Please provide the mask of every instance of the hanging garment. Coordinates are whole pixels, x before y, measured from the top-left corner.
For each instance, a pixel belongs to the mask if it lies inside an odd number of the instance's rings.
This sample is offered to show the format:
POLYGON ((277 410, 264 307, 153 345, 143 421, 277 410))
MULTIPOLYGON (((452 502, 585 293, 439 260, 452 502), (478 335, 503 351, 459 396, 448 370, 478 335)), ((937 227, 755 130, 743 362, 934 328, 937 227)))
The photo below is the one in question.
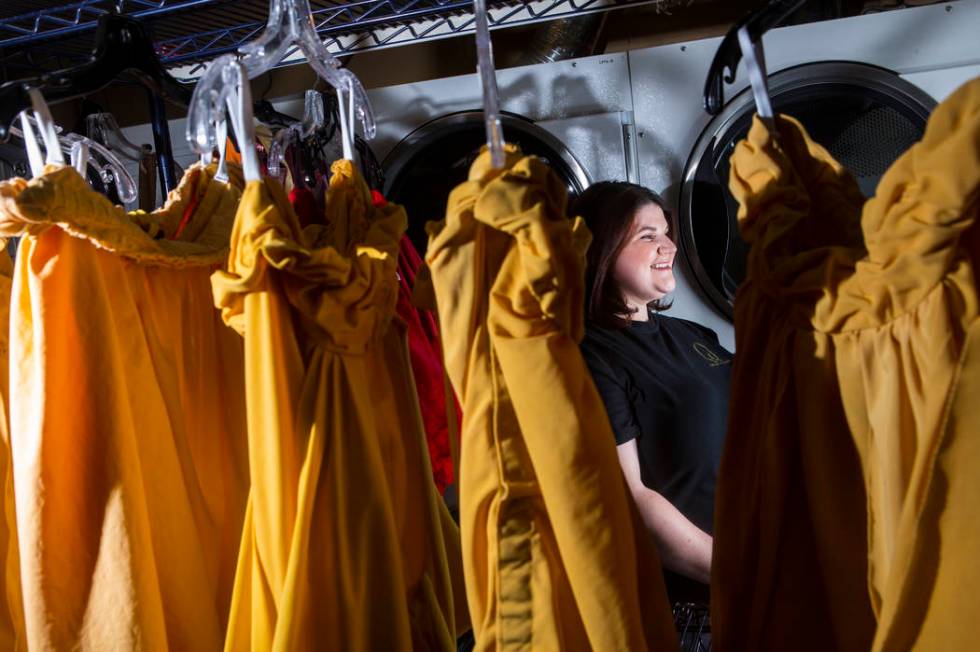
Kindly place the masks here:
POLYGON ((922 140, 896 161, 880 182, 875 198, 865 204, 850 176, 790 118, 780 118, 776 140, 758 119, 733 154, 730 187, 741 205, 739 218, 743 236, 751 245, 748 276, 736 299, 736 355, 728 436, 718 488, 712 605, 713 637, 718 650, 910 650, 966 649, 973 645, 973 606, 968 596, 980 588, 980 568, 975 558, 980 538, 980 488, 974 468, 980 460, 976 396, 980 396, 976 277, 980 240, 976 222, 980 176, 980 79, 960 89, 935 110, 922 140))
POLYGON ((407 222, 402 207, 372 208, 368 188, 348 160, 335 162, 328 192, 326 222, 302 228, 281 186, 272 179, 247 184, 236 220, 228 269, 213 276, 214 298, 226 321, 245 336, 249 434, 252 486, 226 643, 226 650, 455 650, 454 600, 444 538, 459 535, 440 510, 431 476, 401 322, 393 320, 397 293, 396 267, 398 243, 407 222))
POLYGON ((302 227, 321 222, 323 213, 311 190, 303 186, 294 186, 288 195, 290 203, 298 217, 302 227))
MULTIPOLYGON (((11 287, 13 271, 13 263, 7 249, 8 242, 0 237, 0 650, 26 650, 21 592, 19 560, 17 541, 9 427, 9 376, 7 372, 9 360, 9 323, 11 287)), ((11 187, 5 182, 0 182, 0 198, 11 187)))
POLYGON ((451 192, 445 221, 431 225, 427 257, 437 298, 447 369, 463 405, 460 475, 460 511, 468 600, 478 650, 675 650, 677 646, 658 557, 628 499, 608 420, 577 345, 583 334, 584 251, 589 238, 582 222, 565 219, 565 187, 541 160, 508 148, 505 169, 493 171, 486 151, 472 165, 468 180, 451 192))
POLYGON ((239 337, 222 323, 210 300, 210 274, 224 259, 240 190, 213 180, 214 169, 194 165, 159 211, 127 213, 90 189, 72 167, 49 168, 37 179, 11 181, 0 194, 0 234, 23 236, 17 256, 11 303, 10 413, 13 469, 27 642, 31 649, 164 650, 215 650, 223 640, 247 490, 243 352, 239 337), (192 202, 197 206, 179 239, 169 239, 192 202))
POLYGON ((966 396, 980 397, 977 384, 978 276, 980 258, 980 78, 966 84, 934 110, 922 140, 892 166, 865 207, 862 222, 868 255, 857 262, 854 274, 841 283, 837 300, 822 302, 820 327, 837 334, 837 364, 848 421, 862 458, 869 506, 869 554, 871 597, 879 623, 873 650, 920 650, 965 649, 976 646, 972 622, 976 609, 966 597, 980 590, 980 566, 975 558, 980 541, 980 481, 975 470, 980 462, 980 421, 966 396))
POLYGON ((454 472, 450 438, 451 424, 458 424, 461 418, 457 401, 451 391, 447 392, 440 337, 435 315, 432 311, 416 307, 412 301, 416 277, 423 262, 408 236, 402 236, 399 249, 398 264, 399 291, 396 310, 399 317, 406 323, 411 364, 427 439, 428 449, 435 482, 441 495, 454 480, 454 472))
POLYGON ((875 626, 867 591, 865 494, 859 461, 842 402, 830 335, 813 330, 812 319, 823 292, 833 292, 829 279, 841 279, 863 253, 859 228, 862 197, 853 178, 818 145, 802 137, 791 119, 779 119, 780 139, 777 147, 757 117, 747 140, 740 143, 733 157, 730 187, 742 205, 738 211, 742 237, 751 247, 747 273, 735 301, 736 352, 732 372, 728 428, 717 482, 712 567, 711 606, 712 643, 717 652, 805 650, 868 651, 875 626))

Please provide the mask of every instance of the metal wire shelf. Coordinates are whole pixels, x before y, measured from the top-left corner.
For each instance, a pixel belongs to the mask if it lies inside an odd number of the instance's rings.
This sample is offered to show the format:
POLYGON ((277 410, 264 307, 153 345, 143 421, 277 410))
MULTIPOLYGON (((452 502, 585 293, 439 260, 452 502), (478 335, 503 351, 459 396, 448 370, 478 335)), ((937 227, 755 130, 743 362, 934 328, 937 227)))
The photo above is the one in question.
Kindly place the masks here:
MULTIPOLYGON (((190 81, 202 73, 207 61, 220 54, 232 51, 256 37, 264 27, 269 0, 83 0, 11 14, 16 7, 36 7, 47 3, 43 0, 10 0, 12 8, 0 10, 0 64, 17 63, 40 67, 39 56, 80 57, 88 52, 78 34, 93 29, 100 15, 112 11, 147 19, 157 36, 156 49, 161 59, 176 77, 190 81), (37 45, 43 42, 46 48, 40 54, 37 45), (62 48, 53 39, 66 41, 62 48)), ((467 34, 473 31, 472 0, 311 0, 316 30, 332 53, 342 55, 467 34)), ((488 2, 491 28, 514 26, 647 4, 678 4, 663 0, 502 0, 488 2)), ((298 51, 287 56, 282 65, 302 61, 298 51)))
MULTIPOLYGON (((423 2, 393 2, 389 0, 360 0, 339 8, 327 8, 313 11, 317 31, 331 52, 338 56, 347 54, 451 37, 474 32, 474 26, 471 0, 437 0, 437 6, 419 7, 423 2)), ((158 51, 165 63, 199 62, 174 68, 170 71, 179 78, 192 78, 200 74, 204 66, 200 61, 235 49, 252 39, 262 30, 264 22, 228 28, 158 43, 158 51)), ((489 7, 490 28, 523 25, 577 15, 653 3, 658 0, 536 0, 516 3, 496 3, 503 6, 489 7)), ((295 51, 284 58, 283 65, 300 60, 302 55, 295 51)))
POLYGON ((175 11, 183 10, 205 5, 216 4, 214 0, 81 0, 73 3, 36 10, 0 18, 0 48, 8 48, 47 39, 62 37, 95 28, 99 16, 112 12, 143 18, 159 16, 175 11))

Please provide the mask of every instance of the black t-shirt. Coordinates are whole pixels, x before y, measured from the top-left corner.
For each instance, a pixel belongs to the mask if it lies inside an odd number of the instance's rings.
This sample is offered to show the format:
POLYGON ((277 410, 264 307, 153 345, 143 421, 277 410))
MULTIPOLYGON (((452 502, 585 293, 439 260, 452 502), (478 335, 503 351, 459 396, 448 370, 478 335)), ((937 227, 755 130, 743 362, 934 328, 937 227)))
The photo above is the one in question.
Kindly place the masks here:
POLYGON ((618 444, 636 439, 642 480, 646 486, 662 495, 693 523, 708 534, 712 533, 715 484, 726 426, 732 354, 721 347, 714 332, 693 322, 652 313, 648 322, 632 322, 622 329, 606 328, 589 324, 582 345, 582 351, 604 403, 618 444))

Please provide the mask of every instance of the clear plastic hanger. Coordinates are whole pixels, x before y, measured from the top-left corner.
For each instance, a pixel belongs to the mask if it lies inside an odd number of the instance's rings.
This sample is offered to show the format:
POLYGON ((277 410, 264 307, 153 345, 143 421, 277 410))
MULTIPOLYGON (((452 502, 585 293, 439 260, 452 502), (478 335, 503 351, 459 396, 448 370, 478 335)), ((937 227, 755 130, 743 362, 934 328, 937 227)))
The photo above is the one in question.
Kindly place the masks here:
MULTIPOLYGON (((167 73, 154 52, 153 43, 137 19, 110 13, 105 13, 99 17, 94 50, 88 60, 80 65, 47 73, 29 80, 29 86, 41 89, 52 102, 64 101, 96 92, 104 88, 125 73, 146 88, 150 106, 158 168, 164 188, 168 191, 176 187, 177 182, 163 101, 165 99, 186 107, 191 91, 167 73)), ((0 85, 0 139, 4 138, 10 122, 25 109, 30 109, 31 102, 24 84, 19 81, 0 85)))
MULTIPOLYGON (((351 106, 350 115, 343 120, 351 128, 344 131, 344 157, 353 159, 353 119, 355 112, 362 125, 365 137, 369 139, 374 137, 376 129, 373 113, 362 85, 353 73, 341 67, 339 61, 328 51, 315 32, 308 0, 271 0, 268 21, 265 29, 258 39, 240 48, 238 61, 233 55, 225 55, 216 59, 198 82, 189 109, 187 128, 187 138, 194 150, 200 153, 213 149, 217 145, 214 124, 208 117, 211 113, 222 111, 230 91, 222 86, 226 74, 222 71, 235 63, 240 64, 249 80, 268 71, 280 63, 294 46, 298 46, 316 72, 342 95, 346 93, 352 97, 346 105, 351 106)), ((346 103, 341 102, 341 113, 346 103)))
POLYGON ((746 26, 742 26, 737 32, 739 44, 742 52, 748 74, 757 112, 760 118, 772 133, 776 133, 774 113, 768 87, 766 68, 761 33, 757 40, 753 40, 746 26))
POLYGON ((72 143, 70 147, 70 158, 72 167, 81 175, 85 178, 90 159, 90 149, 88 143, 83 140, 79 140, 72 143))
MULTIPOLYGON (((39 145, 36 134, 25 111, 20 114, 20 120, 22 125, 20 134, 24 141, 29 163, 32 178, 36 178, 43 173, 44 163, 44 156, 39 145)), ((11 128, 11 132, 16 136, 15 128, 11 128)))
POLYGON ((274 137, 269 149, 267 165, 269 175, 279 179, 284 172, 283 165, 285 158, 286 149, 290 146, 311 135, 326 124, 322 94, 315 90, 307 90, 304 97, 304 115, 302 121, 279 130, 274 137))
POLYGON ((225 69, 225 84, 229 91, 226 96, 226 103, 228 119, 235 134, 241 151, 243 175, 246 183, 261 180, 261 169, 255 143, 254 120, 250 81, 244 66, 240 62, 235 62, 225 69))
POLYGON ((24 139, 32 174, 35 178, 42 173, 45 164, 65 165, 64 152, 69 152, 72 165, 84 177, 89 167, 93 167, 104 184, 113 183, 122 202, 127 203, 135 201, 137 197, 136 185, 131 175, 120 160, 104 146, 84 136, 72 133, 59 136, 46 103, 38 90, 30 89, 33 116, 28 116, 27 110, 20 115, 22 130, 11 129, 11 133, 19 135, 24 139), (36 132, 41 134, 45 147, 45 155, 42 155, 36 132))
POLYGON ((29 88, 28 93, 31 101, 33 117, 44 144, 45 154, 42 162, 39 144, 36 136, 26 111, 21 113, 21 121, 24 132, 24 136, 33 177, 39 176, 42 172, 45 164, 64 165, 65 161, 54 123, 48 106, 40 92, 34 88, 29 88))
POLYGON ((246 182, 261 180, 261 171, 257 151, 255 146, 254 119, 250 84, 243 66, 230 55, 225 55, 214 62, 208 72, 215 70, 220 72, 220 93, 213 93, 210 97, 212 102, 222 98, 223 102, 220 106, 214 106, 208 116, 208 132, 213 134, 216 147, 200 152, 201 163, 207 165, 211 163, 214 148, 218 149, 219 157, 215 179, 224 182, 228 182, 227 163, 228 124, 231 121, 231 128, 237 137, 242 159, 243 176, 246 182))
POLYGON ((217 124, 217 134, 219 141, 219 156, 215 178, 216 180, 227 183, 229 179, 227 171, 227 120, 220 120, 217 124))
POLYGON ((319 129, 325 126, 326 122, 324 105, 322 96, 320 92, 312 89, 306 91, 304 95, 304 114, 301 124, 301 137, 306 138, 313 134, 315 130, 319 129))
POLYGON ((127 138, 119 126, 113 114, 104 112, 90 114, 86 118, 86 135, 91 139, 104 145, 118 155, 133 161, 140 161, 144 156, 152 153, 152 148, 148 145, 136 145, 127 138))
POLYGON ((275 135, 270 146, 268 155, 267 168, 270 176, 282 180, 282 176, 284 172, 284 163, 286 151, 288 147, 298 142, 298 130, 296 124, 279 130, 275 135))
POLYGON ((199 159, 202 166, 207 166, 211 164, 214 156, 215 148, 219 153, 219 159, 226 145, 227 139, 227 134, 224 122, 225 118, 222 106, 221 110, 215 109, 215 112, 208 116, 209 120, 208 133, 215 133, 214 143, 214 147, 204 150, 199 151, 199 159))
POLYGON ((489 27, 486 0, 474 0, 474 11, 479 74, 481 79, 484 117, 486 129, 487 145, 491 154, 491 163, 494 168, 501 168, 505 165, 504 140, 499 110, 499 99, 489 27))
POLYGON ((130 172, 114 152, 102 144, 87 137, 73 133, 68 133, 60 138, 63 148, 74 152, 75 143, 82 143, 87 151, 86 164, 79 169, 81 176, 86 176, 84 170, 88 167, 93 168, 104 184, 113 184, 120 201, 125 204, 135 202, 138 197, 137 186, 130 172))

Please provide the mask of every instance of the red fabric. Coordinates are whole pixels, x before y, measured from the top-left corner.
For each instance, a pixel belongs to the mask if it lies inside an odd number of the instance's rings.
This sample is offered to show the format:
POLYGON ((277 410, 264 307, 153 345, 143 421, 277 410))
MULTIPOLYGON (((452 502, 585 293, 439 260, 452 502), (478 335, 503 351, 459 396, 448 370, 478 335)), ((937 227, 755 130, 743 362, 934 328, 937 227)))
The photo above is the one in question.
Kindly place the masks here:
POLYGON ((183 212, 182 217, 178 225, 170 239, 177 240, 198 208, 201 198, 197 191, 197 187, 200 175, 198 170, 194 170, 190 179, 191 187, 191 196, 189 201, 183 212))
MULTIPOLYGON (((445 377, 438 326, 435 315, 430 311, 416 308, 411 301, 416 274, 423 261, 407 236, 402 236, 398 262, 399 290, 396 312, 407 323, 409 352, 428 444, 435 482, 441 494, 454 481, 447 414, 445 377)), ((456 423, 461 423, 461 413, 458 403, 454 398, 452 407, 456 412, 456 423)))
POLYGON ((312 191, 305 187, 294 186, 289 195, 289 200, 293 207, 302 225, 307 226, 311 224, 323 222, 323 214, 312 191))

